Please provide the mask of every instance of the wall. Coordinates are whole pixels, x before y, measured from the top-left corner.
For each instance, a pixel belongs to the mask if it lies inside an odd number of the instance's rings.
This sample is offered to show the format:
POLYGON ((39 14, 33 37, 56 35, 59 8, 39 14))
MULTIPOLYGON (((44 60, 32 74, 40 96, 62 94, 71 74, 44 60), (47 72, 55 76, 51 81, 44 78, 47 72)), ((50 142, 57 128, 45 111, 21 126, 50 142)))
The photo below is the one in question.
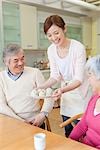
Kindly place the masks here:
POLYGON ((83 43, 86 47, 87 48, 92 49, 92 18, 86 17, 82 17, 84 18, 81 18, 82 29, 82 33, 83 43))
POLYGON ((26 65, 33 67, 35 62, 36 63, 37 63, 42 60, 47 61, 47 55, 46 51, 38 50, 26 50, 24 51, 25 53, 26 61, 26 65))
POLYGON ((3 65, 2 55, 3 45, 3 34, 2 21, 2 1, 0 1, 0 69, 3 65))
MULTIPOLYGON (((67 14, 65 15, 63 15, 59 13, 60 14, 56 13, 59 15, 62 16, 66 23, 71 24, 76 24, 80 25, 81 23, 80 17, 77 17, 67 16, 67 14)), ((38 21, 37 19, 38 23, 40 22, 44 22, 45 19, 49 16, 55 14, 55 13, 52 13, 38 10, 37 16, 38 14, 38 21)))
POLYGON ((92 51, 91 55, 93 55, 100 54, 100 17, 96 16, 95 15, 92 19, 92 51))
POLYGON ((100 54, 100 16, 98 17, 97 18, 97 54, 100 54))

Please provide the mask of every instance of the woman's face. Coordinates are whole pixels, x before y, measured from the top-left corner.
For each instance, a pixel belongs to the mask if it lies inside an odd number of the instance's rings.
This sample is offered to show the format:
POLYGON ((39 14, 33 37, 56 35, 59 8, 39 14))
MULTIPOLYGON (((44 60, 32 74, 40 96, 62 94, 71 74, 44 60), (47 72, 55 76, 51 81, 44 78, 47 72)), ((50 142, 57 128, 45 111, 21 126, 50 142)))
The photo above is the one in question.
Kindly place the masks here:
POLYGON ((47 36, 48 40, 58 46, 62 46, 64 42, 65 38, 64 32, 65 34, 65 32, 66 31, 56 25, 52 25, 48 30, 47 32, 47 36))

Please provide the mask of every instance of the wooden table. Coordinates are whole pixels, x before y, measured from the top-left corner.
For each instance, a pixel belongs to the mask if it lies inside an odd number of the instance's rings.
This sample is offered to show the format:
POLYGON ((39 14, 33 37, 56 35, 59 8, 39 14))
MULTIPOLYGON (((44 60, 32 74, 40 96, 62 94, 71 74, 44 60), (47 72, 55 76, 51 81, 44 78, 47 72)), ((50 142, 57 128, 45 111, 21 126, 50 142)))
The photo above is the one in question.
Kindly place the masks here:
POLYGON ((88 146, 72 140, 56 134, 49 132, 45 130, 43 130, 39 128, 28 124, 18 120, 11 118, 7 116, 3 115, 0 114, 0 150, 34 150, 33 137, 35 133, 37 133, 42 132, 46 134, 46 150, 96 150, 93 148, 88 146))

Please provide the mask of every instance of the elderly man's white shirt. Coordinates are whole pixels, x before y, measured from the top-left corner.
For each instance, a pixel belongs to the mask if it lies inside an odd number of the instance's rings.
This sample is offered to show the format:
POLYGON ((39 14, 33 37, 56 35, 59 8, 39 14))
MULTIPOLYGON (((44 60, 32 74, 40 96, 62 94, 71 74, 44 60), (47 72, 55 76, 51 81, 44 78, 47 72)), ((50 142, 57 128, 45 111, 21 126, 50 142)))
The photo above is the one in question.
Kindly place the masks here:
MULTIPOLYGON (((31 121, 40 111, 40 109, 39 100, 35 99, 34 100, 32 96, 31 98, 31 92, 35 87, 40 85, 44 82, 44 78, 42 74, 39 69, 29 67, 25 67, 23 73, 19 79, 15 81, 13 80, 8 76, 6 71, 4 71, 0 72, 0 113, 5 114, 18 119, 31 121)), ((53 106, 53 100, 47 99, 44 100, 44 104, 42 110, 42 111, 46 112, 50 112, 52 110, 53 106)))

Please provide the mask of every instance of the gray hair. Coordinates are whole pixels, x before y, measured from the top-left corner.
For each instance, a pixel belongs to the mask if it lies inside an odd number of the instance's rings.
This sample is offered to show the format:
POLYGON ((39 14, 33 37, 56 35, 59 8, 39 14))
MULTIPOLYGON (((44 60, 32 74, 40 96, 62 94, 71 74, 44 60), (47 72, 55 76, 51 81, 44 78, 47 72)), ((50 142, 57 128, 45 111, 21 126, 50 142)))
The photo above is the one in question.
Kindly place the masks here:
POLYGON ((3 53, 3 60, 7 59, 5 58, 7 57, 15 55, 22 50, 21 46, 17 44, 8 44, 6 48, 4 48, 3 53))
POLYGON ((94 73, 97 79, 100 80, 100 55, 99 55, 92 57, 87 61, 86 66, 86 71, 92 73, 94 73))

